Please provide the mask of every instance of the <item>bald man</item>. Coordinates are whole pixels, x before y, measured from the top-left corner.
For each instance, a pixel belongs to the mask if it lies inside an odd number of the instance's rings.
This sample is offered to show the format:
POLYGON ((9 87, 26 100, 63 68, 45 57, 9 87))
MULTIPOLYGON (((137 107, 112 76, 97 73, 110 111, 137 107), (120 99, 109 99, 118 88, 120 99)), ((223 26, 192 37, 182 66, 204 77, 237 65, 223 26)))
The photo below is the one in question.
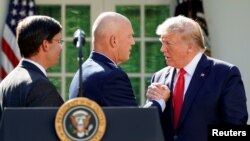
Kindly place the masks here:
MULTIPOLYGON (((134 95, 130 80, 129 80, 128 76, 118 65, 128 60, 129 58, 132 47, 135 43, 133 36, 134 33, 132 27, 131 22, 124 16, 120 14, 113 12, 104 12, 99 15, 95 21, 92 28, 92 43, 93 49, 89 57, 82 65, 82 74, 83 96, 95 101, 101 106, 138 106, 135 95, 134 95)), ((162 89, 159 89, 160 93, 155 99, 150 101, 148 105, 160 106, 163 110, 165 102, 169 96, 170 92, 168 88, 163 86, 158 86, 162 89)), ((70 86, 69 97, 71 99, 79 96, 78 85, 79 87, 79 69, 73 79, 70 86)))

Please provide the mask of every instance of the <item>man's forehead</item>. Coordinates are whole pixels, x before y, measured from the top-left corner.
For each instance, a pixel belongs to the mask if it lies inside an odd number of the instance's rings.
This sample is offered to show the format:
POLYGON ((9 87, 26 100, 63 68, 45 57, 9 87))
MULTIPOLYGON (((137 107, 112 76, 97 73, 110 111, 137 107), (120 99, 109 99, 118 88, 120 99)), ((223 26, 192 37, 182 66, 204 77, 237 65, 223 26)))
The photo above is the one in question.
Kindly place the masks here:
POLYGON ((167 40, 169 37, 169 35, 167 34, 162 34, 160 38, 158 39, 161 41, 167 41, 167 40))

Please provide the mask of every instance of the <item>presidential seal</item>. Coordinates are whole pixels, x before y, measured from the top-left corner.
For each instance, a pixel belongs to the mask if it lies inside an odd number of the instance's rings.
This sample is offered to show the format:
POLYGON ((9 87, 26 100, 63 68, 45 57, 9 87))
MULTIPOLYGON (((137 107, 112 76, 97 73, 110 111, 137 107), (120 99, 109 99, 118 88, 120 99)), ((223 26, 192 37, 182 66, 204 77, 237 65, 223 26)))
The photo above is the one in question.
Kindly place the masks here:
POLYGON ((106 118, 104 113, 101 107, 95 102, 89 99, 81 97, 82 98, 78 98, 72 99, 68 101, 61 106, 57 112, 56 116, 55 123, 56 132, 61 141, 66 141, 100 141, 103 136, 105 132, 106 126, 106 118))

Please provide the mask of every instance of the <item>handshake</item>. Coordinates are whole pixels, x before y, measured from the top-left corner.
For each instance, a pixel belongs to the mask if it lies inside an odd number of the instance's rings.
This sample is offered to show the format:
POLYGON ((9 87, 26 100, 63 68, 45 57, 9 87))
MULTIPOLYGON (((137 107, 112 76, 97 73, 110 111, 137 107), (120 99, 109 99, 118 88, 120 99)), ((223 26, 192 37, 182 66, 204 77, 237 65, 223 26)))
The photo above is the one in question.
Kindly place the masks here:
POLYGON ((149 87, 148 85, 148 89, 146 95, 146 96, 148 100, 158 100, 162 99, 166 102, 167 102, 170 96, 170 88, 169 90, 168 86, 165 85, 160 83, 152 83, 149 87))

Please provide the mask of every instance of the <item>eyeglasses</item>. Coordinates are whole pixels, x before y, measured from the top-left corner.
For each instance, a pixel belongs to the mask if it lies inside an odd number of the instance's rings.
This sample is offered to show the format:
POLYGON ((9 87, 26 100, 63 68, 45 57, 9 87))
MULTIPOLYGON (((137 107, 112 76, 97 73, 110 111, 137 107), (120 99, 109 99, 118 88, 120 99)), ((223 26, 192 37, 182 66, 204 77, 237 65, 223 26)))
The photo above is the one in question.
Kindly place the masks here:
POLYGON ((51 40, 54 41, 55 41, 61 45, 63 45, 64 44, 64 40, 60 39, 61 40, 53 39, 51 40))

